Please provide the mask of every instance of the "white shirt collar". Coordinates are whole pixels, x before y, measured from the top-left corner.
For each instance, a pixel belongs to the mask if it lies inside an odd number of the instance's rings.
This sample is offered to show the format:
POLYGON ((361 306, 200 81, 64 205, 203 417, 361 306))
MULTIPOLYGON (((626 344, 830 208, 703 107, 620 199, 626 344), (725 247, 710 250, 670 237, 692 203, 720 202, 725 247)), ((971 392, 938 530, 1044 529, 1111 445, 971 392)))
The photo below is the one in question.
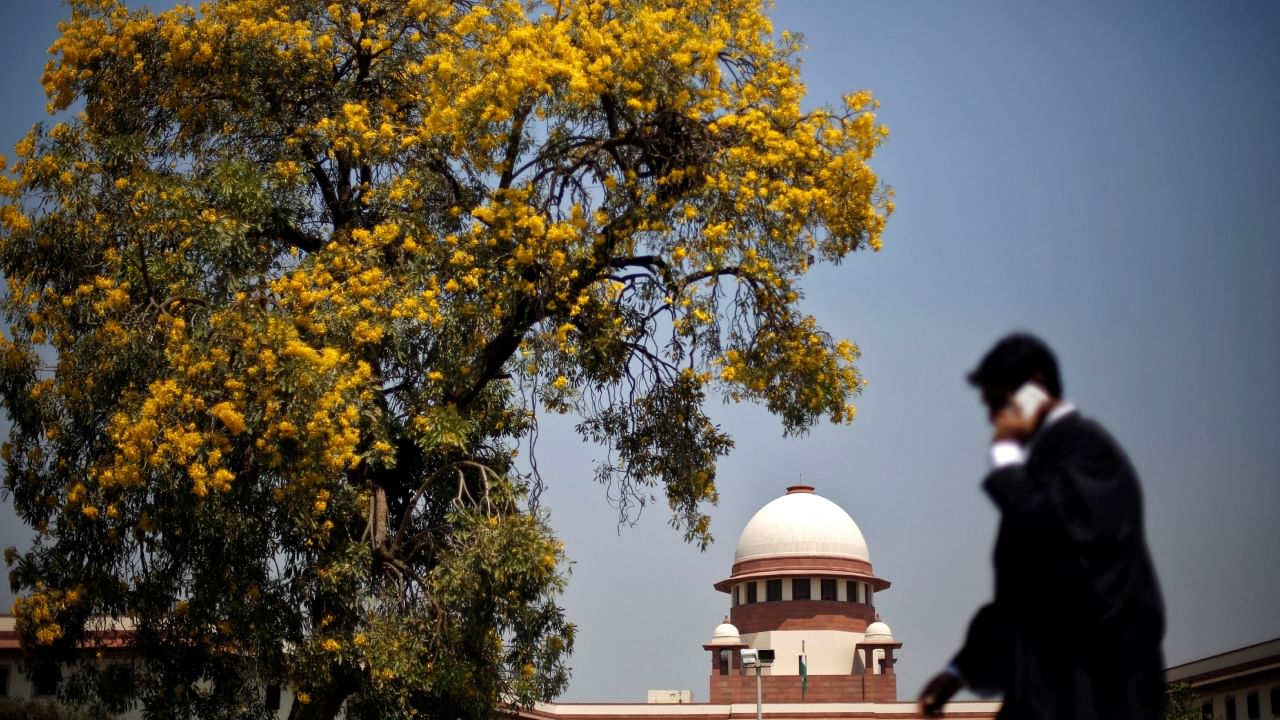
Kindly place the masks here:
POLYGON ((1046 417, 1043 423, 1043 427, 1047 427, 1078 410, 1071 402, 1064 400, 1057 405, 1046 417))

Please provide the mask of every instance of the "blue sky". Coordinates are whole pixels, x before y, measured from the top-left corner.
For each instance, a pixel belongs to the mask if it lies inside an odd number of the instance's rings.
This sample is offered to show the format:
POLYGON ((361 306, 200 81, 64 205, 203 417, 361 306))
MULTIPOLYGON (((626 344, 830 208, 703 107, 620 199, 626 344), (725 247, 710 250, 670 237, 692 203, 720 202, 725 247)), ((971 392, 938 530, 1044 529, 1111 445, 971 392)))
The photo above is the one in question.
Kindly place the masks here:
MULTIPOLYGON (((998 336, 1012 329, 1033 329, 1058 349, 1068 395, 1124 443, 1145 483, 1149 541, 1164 585, 1169 618, 1166 652, 1170 664, 1280 636, 1280 531, 1280 379, 1280 41, 1280 4, 1273 2, 805 2, 781 0, 773 13, 776 27, 805 33, 804 74, 813 104, 834 104, 845 91, 871 88, 893 133, 873 164, 898 195, 882 253, 858 254, 839 268, 818 267, 806 281, 806 306, 833 334, 857 341, 869 384, 852 427, 822 426, 804 438, 782 439, 779 424, 759 408, 724 404, 711 410, 739 444, 720 469, 721 505, 711 513, 718 542, 704 554, 681 542, 659 507, 622 531, 591 471, 599 450, 574 438, 571 419, 547 418, 539 444, 539 464, 550 486, 544 500, 575 564, 565 605, 581 629, 569 699, 643 702, 647 688, 691 688, 705 702, 708 662, 700 647, 728 609, 728 598, 710 586, 728 575, 737 534, 756 509, 801 479, 848 510, 866 535, 876 572, 894 585, 877 598, 878 609, 902 642, 899 694, 909 698, 953 653, 971 613, 990 593, 989 553, 998 517, 980 491, 987 431, 976 395, 963 383, 963 375, 998 336)), ((38 77, 62 7, 46 0, 0 0, 0 26, 8 56, 0 71, 0 143, 7 148, 44 112, 38 77)), ((0 516, 0 544, 21 544, 30 533, 0 516)))

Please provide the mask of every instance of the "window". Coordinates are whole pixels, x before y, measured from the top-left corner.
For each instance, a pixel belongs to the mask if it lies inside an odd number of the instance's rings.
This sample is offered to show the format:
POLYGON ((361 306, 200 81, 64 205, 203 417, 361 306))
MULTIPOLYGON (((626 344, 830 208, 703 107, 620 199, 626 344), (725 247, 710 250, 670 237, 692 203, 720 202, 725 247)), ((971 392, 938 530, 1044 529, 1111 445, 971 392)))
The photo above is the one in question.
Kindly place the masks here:
POLYGON ((1212 701, 1202 703, 1201 710, 1201 716, 1203 720, 1213 720, 1213 705, 1212 701))
POLYGON ((281 701, 281 689, 279 685, 275 684, 267 685, 265 696, 265 700, 266 710, 276 711, 280 709, 281 701))
POLYGON ((846 602, 857 602, 857 583, 853 581, 846 581, 846 602))
POLYGON ((9 686, 10 668, 6 664, 5 666, 0 666, 0 697, 7 697, 9 694, 9 686))
POLYGON ((871 584, 863 584, 864 594, 864 598, 863 602, 869 605, 873 605, 873 590, 871 584))
POLYGON ((1246 713, 1249 720, 1257 720, 1261 717, 1260 708, 1259 695, 1257 691, 1250 691, 1246 697, 1246 713))
POLYGON ((807 578, 797 578, 792 580, 792 600, 807 600, 811 599, 811 591, 810 580, 807 578))
POLYGON ((61 679, 61 669, 56 665, 51 666, 45 666, 38 668, 33 677, 33 696, 52 696, 57 694, 58 685, 61 679))
POLYGON ((825 601, 833 601, 837 600, 837 583, 835 579, 825 578, 821 580, 821 599, 825 601))
POLYGON ((1225 720, 1237 720, 1235 700, 1234 697, 1228 697, 1224 699, 1225 713, 1225 720))
POLYGON ((757 587, 755 582, 751 582, 746 584, 746 603, 753 603, 757 602, 757 587))
POLYGON ((780 579, 766 580, 766 601, 771 602, 781 601, 782 597, 782 582, 780 579))
POLYGON ((1273 717, 1280 717, 1280 686, 1271 687, 1270 694, 1270 708, 1273 717))

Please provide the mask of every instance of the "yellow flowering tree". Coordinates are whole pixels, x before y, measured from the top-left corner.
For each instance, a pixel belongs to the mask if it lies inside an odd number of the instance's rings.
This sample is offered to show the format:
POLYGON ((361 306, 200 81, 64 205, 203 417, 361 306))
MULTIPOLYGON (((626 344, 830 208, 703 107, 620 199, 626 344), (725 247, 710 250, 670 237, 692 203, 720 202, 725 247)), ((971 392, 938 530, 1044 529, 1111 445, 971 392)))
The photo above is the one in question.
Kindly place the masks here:
POLYGON ((853 344, 830 336, 798 308, 802 277, 812 265, 878 247, 892 203, 867 162, 885 135, 869 93, 849 94, 840 108, 804 109, 795 36, 773 31, 759 0, 296 0, 220 0, 157 14, 112 0, 74 0, 44 78, 55 125, 36 125, 0 178, 0 261, 9 326, 0 345, 0 394, 14 427, 4 451, 7 490, 38 538, 30 552, 10 554, 21 634, 39 662, 66 660, 102 616, 129 623, 136 662, 126 667, 82 666, 66 693, 113 707, 137 698, 154 718, 264 713, 263 685, 284 681, 297 691, 297 717, 484 717, 499 700, 526 704, 562 690, 574 632, 554 602, 563 583, 562 552, 535 503, 543 478, 517 464, 516 451, 534 437, 538 408, 580 415, 579 433, 604 447, 598 478, 626 512, 660 494, 688 541, 709 542, 706 507, 716 501, 715 462, 732 444, 703 411, 708 393, 765 404, 793 434, 824 418, 848 423, 861 382, 853 344))

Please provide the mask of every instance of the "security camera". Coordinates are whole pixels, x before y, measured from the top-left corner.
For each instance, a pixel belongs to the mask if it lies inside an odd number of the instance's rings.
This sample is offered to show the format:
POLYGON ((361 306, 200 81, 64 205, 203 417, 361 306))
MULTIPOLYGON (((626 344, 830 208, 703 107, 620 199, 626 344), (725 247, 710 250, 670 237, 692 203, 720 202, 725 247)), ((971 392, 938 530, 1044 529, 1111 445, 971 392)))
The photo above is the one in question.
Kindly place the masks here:
POLYGON ((768 667, 773 664, 775 657, 775 651, 771 649, 756 649, 748 648, 740 650, 740 656, 744 667, 768 667))

